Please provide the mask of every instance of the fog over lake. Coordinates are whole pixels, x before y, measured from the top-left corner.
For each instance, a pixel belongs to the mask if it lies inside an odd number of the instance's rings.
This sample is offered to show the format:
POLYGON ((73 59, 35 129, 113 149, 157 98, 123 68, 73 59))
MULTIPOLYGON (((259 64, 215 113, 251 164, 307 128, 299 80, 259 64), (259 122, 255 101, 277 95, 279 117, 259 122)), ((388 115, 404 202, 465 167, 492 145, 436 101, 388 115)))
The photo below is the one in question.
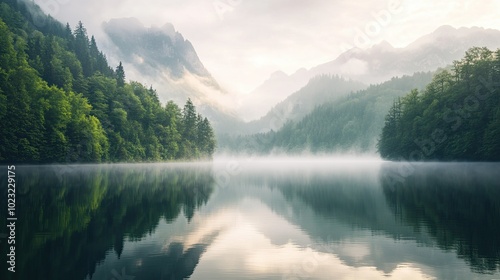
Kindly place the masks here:
MULTIPOLYGON (((500 163, 400 163, 386 162, 376 158, 335 157, 216 159, 212 162, 198 163, 18 166, 19 245, 19 279, 30 279, 42 274, 44 279, 331 279, 493 279, 500 276, 500 201, 500 187, 497 180, 500 163)), ((2 279, 11 279, 2 271, 2 279)))

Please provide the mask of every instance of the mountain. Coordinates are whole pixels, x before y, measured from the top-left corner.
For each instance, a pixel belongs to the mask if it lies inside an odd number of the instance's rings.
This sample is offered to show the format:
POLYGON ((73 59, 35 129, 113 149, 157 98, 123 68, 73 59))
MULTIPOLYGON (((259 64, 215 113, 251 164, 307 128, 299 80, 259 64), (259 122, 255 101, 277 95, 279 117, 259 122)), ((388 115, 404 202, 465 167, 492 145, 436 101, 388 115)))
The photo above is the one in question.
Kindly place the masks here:
POLYGON ((281 71, 276 71, 261 85, 250 93, 243 96, 242 101, 243 106, 239 109, 239 113, 242 118, 249 121, 255 120, 260 118, 270 111, 273 106, 284 100, 292 93, 306 85, 312 77, 309 77, 305 68, 301 68, 290 76, 281 71))
MULTIPOLYGON (((361 81, 368 84, 373 83, 380 83, 396 76, 409 75, 418 72, 433 71, 440 67, 444 67, 461 58, 468 49, 474 46, 486 47, 493 49, 500 47, 500 31, 498 30, 475 27, 467 28, 454 28, 450 26, 441 26, 433 32, 418 39, 404 48, 395 48, 385 41, 365 50, 355 48, 343 53, 334 60, 317 66, 307 70, 302 69, 291 75, 282 74, 278 75, 274 74, 248 95, 259 100, 266 97, 268 101, 259 111, 263 111, 263 108, 272 108, 281 99, 303 87, 312 77, 323 74, 339 75, 343 77, 361 81)), ((259 118, 258 114, 251 117, 259 118)))
POLYGON ((373 85, 366 89, 340 97, 333 101, 314 108, 311 113, 294 121, 289 121, 277 131, 272 131, 252 135, 224 138, 220 138, 219 148, 228 152, 256 154, 285 153, 300 153, 306 151, 314 153, 333 152, 359 152, 375 154, 377 141, 384 124, 384 118, 395 98, 403 96, 412 89, 417 88, 422 89, 432 80, 432 73, 416 73, 411 76, 404 76, 400 78, 394 78, 381 84, 373 85))
POLYGON ((199 59, 193 45, 178 32, 174 28, 172 24, 168 23, 161 27, 154 27, 146 28, 137 18, 122 18, 120 19, 113 19, 103 24, 103 29, 115 45, 119 48, 120 56, 127 62, 136 62, 138 69, 149 75, 155 74, 159 70, 168 70, 170 75, 174 78, 180 78, 184 75, 186 71, 203 79, 206 84, 220 90, 220 87, 203 65, 199 59))
POLYGON ((214 124, 215 131, 228 130, 240 124, 236 113, 232 110, 233 98, 222 89, 200 60, 192 44, 176 31, 173 25, 168 23, 160 27, 145 27, 137 18, 120 18, 103 23, 103 29, 110 41, 106 46, 114 56, 114 60, 120 60, 128 70, 128 75, 135 80, 148 84, 153 84, 158 90, 159 99, 165 104, 169 99, 181 104, 190 98, 199 109, 201 113, 207 116, 214 124))
POLYGON ((456 29, 450 26, 442 26, 430 34, 423 36, 404 48, 395 48, 385 41, 366 50, 353 49, 339 56, 336 60, 314 67, 309 71, 316 74, 328 72, 338 73, 351 78, 360 80, 371 83, 376 83, 384 81, 394 76, 409 75, 416 72, 427 71, 433 71, 440 67, 444 67, 461 58, 468 49, 474 46, 478 46, 492 48, 500 47, 500 30, 486 29, 477 27, 456 29), (343 68, 351 64, 356 64, 363 65, 364 70, 352 73, 346 72, 343 68))
POLYGON ((357 81, 347 80, 338 76, 324 75, 319 75, 310 79, 307 85, 292 94, 272 108, 267 114, 258 120, 249 122, 242 126, 237 132, 243 134, 260 133, 280 129, 286 122, 299 120, 314 110, 318 106, 322 104, 334 101, 348 94, 362 89, 367 86, 362 83, 357 81))

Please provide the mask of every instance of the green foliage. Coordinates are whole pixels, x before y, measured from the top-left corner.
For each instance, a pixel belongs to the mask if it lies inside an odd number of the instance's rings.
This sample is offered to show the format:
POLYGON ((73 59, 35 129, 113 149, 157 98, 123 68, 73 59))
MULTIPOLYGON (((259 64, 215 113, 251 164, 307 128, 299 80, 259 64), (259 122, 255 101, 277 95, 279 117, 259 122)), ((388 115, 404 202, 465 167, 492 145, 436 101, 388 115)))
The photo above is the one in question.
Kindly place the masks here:
POLYGON ((183 112, 172 101, 163 107, 155 91, 135 82, 125 83, 125 73, 121 62, 115 72, 107 63, 106 57, 98 48, 93 35, 90 40, 84 26, 80 21, 73 33, 69 25, 64 26, 53 19, 42 14, 38 7, 30 2, 1 1, 0 6, 0 129, 0 162, 19 163, 151 161, 210 158, 215 150, 215 141, 210 123, 206 119, 198 118, 195 107, 189 99, 183 112))
POLYGON ((125 83, 125 74, 124 69, 122 65, 122 62, 120 62, 116 69, 116 74, 117 86, 119 87, 123 87, 125 83))
POLYGON ((474 47, 470 49, 462 60, 454 62, 454 66, 451 72, 445 70, 435 75, 432 81, 423 92, 419 92, 415 90, 400 100, 395 101, 387 116, 378 145, 381 156, 388 159, 431 160, 453 160, 496 161, 500 160, 500 128, 500 93, 499 89, 500 71, 498 67, 500 63, 500 51, 493 52, 485 48, 474 47))

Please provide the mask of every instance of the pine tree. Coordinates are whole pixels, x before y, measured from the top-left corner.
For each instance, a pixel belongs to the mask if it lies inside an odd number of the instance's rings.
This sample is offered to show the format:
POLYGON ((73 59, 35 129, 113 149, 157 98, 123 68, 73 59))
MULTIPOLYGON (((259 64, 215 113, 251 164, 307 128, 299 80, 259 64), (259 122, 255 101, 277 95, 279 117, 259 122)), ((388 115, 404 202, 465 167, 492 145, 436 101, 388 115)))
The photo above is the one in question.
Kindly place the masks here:
POLYGON ((215 137, 213 130, 207 118, 201 118, 200 114, 200 119, 198 123, 198 143, 197 143, 200 151, 204 157, 210 158, 213 154, 214 153, 216 144, 215 137))
POLYGON ((91 67, 94 71, 98 71, 98 60, 100 52, 99 52, 94 36, 91 36, 89 47, 89 55, 90 57, 91 67))
POLYGON ((66 40, 68 49, 72 51, 74 51, 74 44, 75 38, 72 31, 70 26, 69 23, 67 23, 65 28, 65 32, 64 39, 66 40))
POLYGON ((116 72, 115 70, 116 76, 117 86, 119 87, 123 87, 125 84, 125 74, 124 69, 122 65, 122 64, 121 60, 118 66, 117 65, 116 72))
POLYGON ((393 159, 397 157, 397 152, 399 149, 400 142, 399 135, 399 123, 401 118, 402 110, 401 100, 399 98, 394 101, 392 106, 390 109, 388 114, 385 119, 385 124, 382 131, 378 144, 378 149, 382 157, 390 159, 393 159))
POLYGON ((87 77, 91 76, 93 72, 89 49, 90 43, 88 38, 86 29, 80 20, 74 32, 75 42, 75 52, 81 64, 84 76, 87 77))
POLYGON ((190 98, 188 98, 183 110, 183 118, 182 122, 183 130, 183 138, 189 141, 194 144, 195 142, 196 144, 197 136, 196 126, 197 122, 197 116, 196 109, 192 102, 190 98))

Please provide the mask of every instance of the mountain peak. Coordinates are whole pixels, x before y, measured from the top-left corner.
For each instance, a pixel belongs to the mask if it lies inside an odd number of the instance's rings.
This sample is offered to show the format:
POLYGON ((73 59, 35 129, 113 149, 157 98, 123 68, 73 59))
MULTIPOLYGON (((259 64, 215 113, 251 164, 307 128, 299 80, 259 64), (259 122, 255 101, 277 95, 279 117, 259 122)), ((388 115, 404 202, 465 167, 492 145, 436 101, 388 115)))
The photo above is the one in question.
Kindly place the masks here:
POLYGON ((162 28, 167 34, 172 33, 176 33, 175 29, 172 23, 168 23, 164 24, 162 28))
POLYGON ((271 74, 269 79, 279 79, 288 77, 288 75, 287 74, 280 70, 279 70, 277 71, 276 71, 271 74))
POLYGON ((299 69, 292 75, 302 75, 306 73, 307 73, 307 69, 303 67, 299 69))
POLYGON ((183 41, 184 39, 181 34, 176 31, 172 23, 167 23, 160 27, 153 27, 149 28, 150 33, 151 32, 155 32, 166 35, 170 38, 172 42, 176 42, 174 41, 179 40, 183 41))
POLYGON ((161 27, 145 27, 137 18, 123 18, 119 19, 113 19, 102 25, 105 32, 120 51, 125 62, 132 62, 135 57, 141 57, 142 67, 141 71, 153 74, 162 69, 167 69, 174 78, 179 78, 183 76, 185 71, 212 80, 211 83, 215 85, 216 83, 200 61, 193 46, 189 41, 185 40, 181 34, 177 32, 171 23, 167 23, 161 27))
POLYGON ((431 34, 440 35, 448 35, 457 31, 458 30, 450 25, 444 25, 439 27, 431 34))
POLYGON ((392 50, 394 48, 388 41, 384 40, 382 41, 378 44, 372 47, 375 49, 382 50, 392 50))

